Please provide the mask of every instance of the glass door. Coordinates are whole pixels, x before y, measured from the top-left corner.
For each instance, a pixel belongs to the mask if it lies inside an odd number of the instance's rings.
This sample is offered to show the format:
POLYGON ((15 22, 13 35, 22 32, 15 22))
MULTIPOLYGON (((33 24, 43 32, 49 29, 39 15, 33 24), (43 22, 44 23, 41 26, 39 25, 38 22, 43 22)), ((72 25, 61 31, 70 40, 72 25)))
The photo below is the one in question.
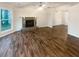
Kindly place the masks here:
POLYGON ((10 15, 11 15, 9 10, 4 9, 0 9, 0 22, 1 24, 0 28, 1 26, 1 31, 5 31, 11 29, 11 19, 10 15))

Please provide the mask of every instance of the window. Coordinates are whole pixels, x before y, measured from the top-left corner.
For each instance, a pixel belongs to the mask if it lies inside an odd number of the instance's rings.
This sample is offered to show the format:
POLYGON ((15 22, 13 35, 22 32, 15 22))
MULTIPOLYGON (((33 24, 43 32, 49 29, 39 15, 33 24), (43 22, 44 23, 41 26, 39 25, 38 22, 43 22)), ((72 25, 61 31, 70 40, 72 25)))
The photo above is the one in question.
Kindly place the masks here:
POLYGON ((0 21, 1 25, 0 28, 1 26, 1 31, 5 31, 6 30, 11 29, 11 15, 10 17, 11 14, 9 10, 4 9, 0 9, 0 21))

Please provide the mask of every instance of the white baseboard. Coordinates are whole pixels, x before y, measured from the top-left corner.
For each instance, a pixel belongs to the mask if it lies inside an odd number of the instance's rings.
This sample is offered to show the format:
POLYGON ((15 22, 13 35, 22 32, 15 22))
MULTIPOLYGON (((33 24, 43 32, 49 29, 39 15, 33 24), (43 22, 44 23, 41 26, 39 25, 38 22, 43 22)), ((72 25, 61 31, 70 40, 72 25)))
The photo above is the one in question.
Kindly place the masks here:
POLYGON ((68 33, 68 34, 76 37, 79 38, 79 36, 71 33, 68 33))
POLYGON ((0 38, 10 34, 15 32, 17 31, 11 31, 4 33, 0 34, 0 38))

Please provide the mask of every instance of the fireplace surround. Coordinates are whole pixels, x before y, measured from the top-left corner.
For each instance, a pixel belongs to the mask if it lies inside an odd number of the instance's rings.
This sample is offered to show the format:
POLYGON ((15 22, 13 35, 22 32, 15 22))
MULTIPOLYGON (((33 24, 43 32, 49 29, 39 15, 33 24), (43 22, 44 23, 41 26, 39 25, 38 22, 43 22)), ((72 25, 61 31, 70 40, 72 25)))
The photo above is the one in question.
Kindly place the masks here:
POLYGON ((25 30, 29 30, 37 28, 36 27, 36 17, 22 17, 22 29, 25 30))

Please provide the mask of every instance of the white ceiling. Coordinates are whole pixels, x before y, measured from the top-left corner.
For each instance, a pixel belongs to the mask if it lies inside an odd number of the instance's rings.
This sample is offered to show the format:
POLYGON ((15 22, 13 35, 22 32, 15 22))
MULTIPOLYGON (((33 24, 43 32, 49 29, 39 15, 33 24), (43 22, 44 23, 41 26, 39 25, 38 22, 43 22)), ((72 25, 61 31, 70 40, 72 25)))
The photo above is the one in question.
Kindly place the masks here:
POLYGON ((17 8, 21 7, 20 8, 24 7, 35 6, 46 5, 46 7, 57 7, 61 6, 66 5, 72 6, 78 4, 79 2, 2 2, 0 3, 10 4, 8 5, 13 5, 15 7, 19 7, 17 8))

